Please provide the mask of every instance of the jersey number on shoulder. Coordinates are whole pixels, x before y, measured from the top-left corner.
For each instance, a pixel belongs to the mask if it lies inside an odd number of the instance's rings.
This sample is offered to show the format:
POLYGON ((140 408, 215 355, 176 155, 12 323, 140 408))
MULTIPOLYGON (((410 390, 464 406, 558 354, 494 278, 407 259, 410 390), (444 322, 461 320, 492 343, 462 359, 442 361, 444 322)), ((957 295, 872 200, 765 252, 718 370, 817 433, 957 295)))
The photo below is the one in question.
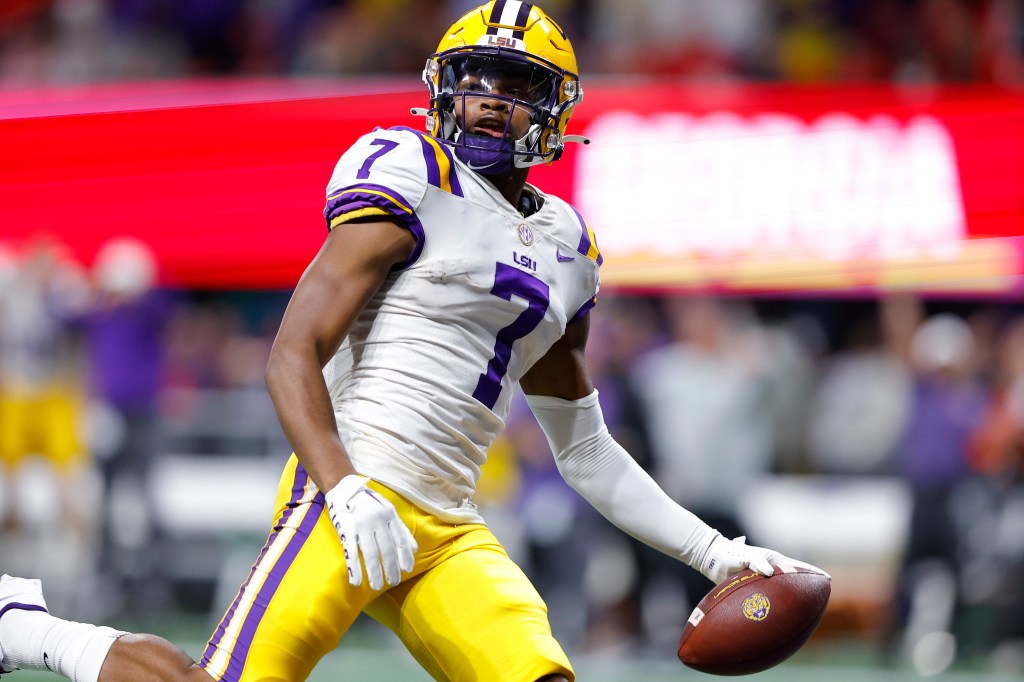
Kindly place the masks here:
POLYGON ((359 169, 356 175, 357 179, 365 179, 369 177, 371 165, 380 157, 398 147, 399 143, 391 140, 376 138, 369 143, 372 145, 378 145, 382 148, 373 153, 367 158, 359 169))
POLYGON ((531 332, 540 324, 549 305, 549 288, 547 284, 531 274, 499 262, 496 266, 495 282, 490 293, 510 302, 513 296, 527 300, 528 307, 510 324, 499 331, 496 336, 494 356, 488 364, 485 372, 480 375, 473 397, 490 409, 496 404, 501 390, 501 380, 506 375, 511 357, 513 343, 531 332))

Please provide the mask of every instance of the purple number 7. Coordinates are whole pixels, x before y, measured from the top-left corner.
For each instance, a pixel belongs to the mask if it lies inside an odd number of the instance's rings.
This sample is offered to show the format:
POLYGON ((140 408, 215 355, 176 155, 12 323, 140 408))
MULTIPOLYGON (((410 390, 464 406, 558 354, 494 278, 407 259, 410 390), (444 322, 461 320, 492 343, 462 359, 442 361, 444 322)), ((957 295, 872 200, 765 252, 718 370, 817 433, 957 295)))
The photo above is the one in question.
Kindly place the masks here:
POLYGON ((500 262, 496 266, 495 283, 490 293, 510 302, 513 296, 523 299, 528 303, 528 307, 510 324, 499 331, 496 336, 494 356, 488 364, 485 372, 480 375, 473 397, 490 409, 494 408, 500 394, 502 378, 506 375, 511 357, 513 343, 533 331, 542 320, 549 304, 549 288, 547 284, 530 274, 500 262))
POLYGON ((399 142, 377 138, 371 141, 370 145, 380 145, 382 148, 369 156, 358 170, 356 175, 357 179, 365 179, 369 177, 370 172, 370 168, 375 161, 380 157, 396 148, 399 142))

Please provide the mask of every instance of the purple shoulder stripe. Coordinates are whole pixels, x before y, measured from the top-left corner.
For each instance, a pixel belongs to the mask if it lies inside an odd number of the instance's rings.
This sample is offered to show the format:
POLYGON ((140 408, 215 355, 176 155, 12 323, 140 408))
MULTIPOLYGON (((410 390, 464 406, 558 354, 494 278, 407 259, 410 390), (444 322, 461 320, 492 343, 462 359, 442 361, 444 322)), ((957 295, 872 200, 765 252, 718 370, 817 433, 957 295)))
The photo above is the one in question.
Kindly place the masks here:
POLYGON ((4 605, 0 610, 0 619, 7 611, 16 610, 48 612, 46 608, 37 604, 28 604, 16 602, 12 602, 4 605))
POLYGON ((329 229, 335 219, 347 213, 367 208, 377 208, 397 217, 403 218, 413 213, 414 208, 401 194, 386 186, 369 183, 363 183, 338 189, 328 197, 324 210, 324 215, 329 229))
POLYGON ((577 248, 578 253, 588 256, 592 248, 596 253, 596 261, 599 266, 603 263, 603 257, 591 239, 592 234, 588 226, 582 216, 576 208, 570 204, 566 204, 571 208, 577 219, 581 228, 581 239, 577 248))
POLYGON ((364 183, 337 190, 330 195, 324 213, 329 230, 332 221, 348 213, 367 208, 376 208, 396 217, 411 231, 416 240, 416 244, 409 258, 395 269, 404 269, 416 261, 422 252, 425 238, 424 228, 412 206, 403 196, 389 187, 368 183, 364 183))
POLYGON ((597 297, 595 296, 590 299, 568 320, 567 324, 570 324, 586 316, 595 305, 597 301, 597 297))
POLYGON ((422 151, 427 170, 427 180, 429 184, 445 191, 449 191, 445 186, 445 181, 450 187, 450 193, 463 198, 464 194, 455 166, 454 157, 446 142, 437 139, 424 132, 405 126, 398 126, 391 129, 414 133, 419 139, 422 147, 422 151), (442 169, 442 158, 445 162, 442 169))

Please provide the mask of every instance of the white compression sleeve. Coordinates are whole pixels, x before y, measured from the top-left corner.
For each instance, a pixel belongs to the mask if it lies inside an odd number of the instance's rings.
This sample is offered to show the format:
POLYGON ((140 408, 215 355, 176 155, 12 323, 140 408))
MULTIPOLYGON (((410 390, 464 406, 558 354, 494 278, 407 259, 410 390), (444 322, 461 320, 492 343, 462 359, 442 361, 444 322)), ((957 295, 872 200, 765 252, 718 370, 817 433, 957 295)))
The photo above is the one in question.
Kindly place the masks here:
POLYGON ((613 438, 607 429, 596 391, 576 402, 545 396, 526 396, 529 405, 547 438, 559 470, 565 481, 603 515, 622 530, 646 544, 699 570, 711 542, 719 533, 690 512, 673 501, 658 485, 613 438))

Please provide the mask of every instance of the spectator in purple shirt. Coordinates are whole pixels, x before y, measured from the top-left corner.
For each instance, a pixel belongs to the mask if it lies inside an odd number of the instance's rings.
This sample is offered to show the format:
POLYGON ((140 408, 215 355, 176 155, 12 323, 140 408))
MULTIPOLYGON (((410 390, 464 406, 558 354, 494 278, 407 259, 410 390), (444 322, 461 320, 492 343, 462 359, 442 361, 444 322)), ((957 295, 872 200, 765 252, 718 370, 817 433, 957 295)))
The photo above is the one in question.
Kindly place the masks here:
POLYGON ((906 549, 897 586, 896 603, 889 644, 910 651, 923 636, 937 632, 955 638, 961 599, 958 587, 962 533, 956 522, 955 505, 958 491, 970 476, 968 456, 972 434, 980 423, 988 395, 977 375, 976 346, 970 326, 961 317, 945 312, 924 319, 921 304, 914 299, 896 298, 882 303, 891 348, 904 363, 911 382, 909 409, 901 443, 894 463, 896 472, 907 483, 912 502, 906 549))
MULTIPOLYGON (((105 505, 102 526, 101 572, 114 582, 111 588, 132 590, 141 586, 132 576, 152 576, 155 568, 145 565, 146 547, 152 533, 145 486, 148 469, 156 454, 158 433, 157 402, 162 380, 164 329, 174 300, 169 292, 156 288, 156 260, 145 244, 124 238, 111 240, 99 250, 93 267, 94 291, 90 301, 78 319, 86 340, 90 394, 97 408, 92 448, 105 483, 105 505), (131 524, 123 523, 124 517, 110 512, 114 505, 126 503, 140 512, 132 515, 131 524)), ((132 594, 127 603, 145 608, 145 595, 132 594)))

